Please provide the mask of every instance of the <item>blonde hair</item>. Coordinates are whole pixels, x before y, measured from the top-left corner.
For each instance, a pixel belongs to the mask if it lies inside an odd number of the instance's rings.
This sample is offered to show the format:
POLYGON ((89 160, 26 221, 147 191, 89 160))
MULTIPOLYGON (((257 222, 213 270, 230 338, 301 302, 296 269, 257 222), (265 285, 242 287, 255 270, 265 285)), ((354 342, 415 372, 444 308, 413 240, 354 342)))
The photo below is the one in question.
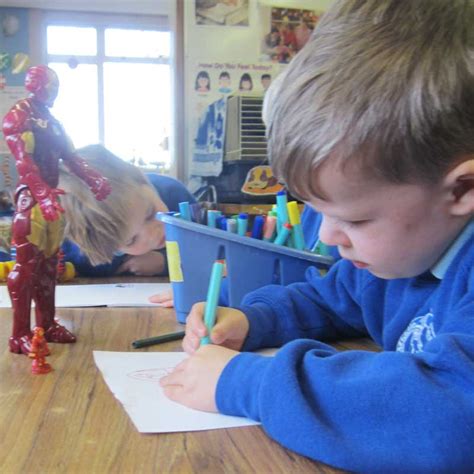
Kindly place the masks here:
POLYGON ((463 156, 474 153, 474 0, 340 0, 335 2, 319 23, 308 43, 291 62, 277 87, 274 99, 268 111, 268 149, 275 175, 286 183, 292 193, 305 200, 316 194, 314 172, 328 157, 340 159, 342 165, 356 160, 361 170, 393 183, 436 183, 463 156))
POLYGON ((94 265, 110 262, 118 248, 123 244, 127 237, 128 225, 128 220, 133 210, 130 205, 134 196, 142 195, 144 191, 144 186, 148 186, 155 192, 144 174, 136 167, 119 158, 100 145, 93 145, 77 150, 77 154, 87 161, 90 166, 108 179, 112 189, 110 194, 104 201, 97 201, 87 185, 75 175, 69 172, 65 166, 61 164, 59 187, 67 193, 61 197, 61 203, 65 210, 66 221, 65 236, 76 243, 94 265))

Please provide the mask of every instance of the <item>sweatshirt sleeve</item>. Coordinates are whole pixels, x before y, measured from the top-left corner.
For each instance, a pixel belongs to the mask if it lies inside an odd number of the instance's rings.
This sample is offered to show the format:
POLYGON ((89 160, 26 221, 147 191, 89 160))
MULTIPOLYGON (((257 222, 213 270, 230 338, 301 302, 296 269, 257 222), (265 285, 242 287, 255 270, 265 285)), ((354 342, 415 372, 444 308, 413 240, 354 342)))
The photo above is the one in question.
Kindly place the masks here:
POLYGON ((366 283, 360 272, 353 272, 349 262, 340 261, 333 266, 326 276, 321 277, 317 269, 311 266, 307 271, 306 276, 307 281, 286 286, 272 285, 256 290, 245 297, 239 309, 245 313, 250 323, 250 330, 242 350, 253 350, 264 347, 277 347, 297 338, 321 339, 326 340, 345 337, 362 337, 367 335, 358 296, 366 283), (342 319, 339 315, 345 315, 342 319))
POLYGON ((474 466, 474 303, 458 308, 456 331, 439 334, 426 345, 423 352, 416 353, 388 352, 374 353, 362 351, 337 352, 323 343, 311 340, 296 340, 282 347, 275 357, 265 357, 255 354, 243 353, 233 358, 225 368, 218 382, 216 400, 219 411, 227 415, 244 416, 261 422, 265 431, 283 446, 316 460, 351 471, 368 473, 443 472, 472 473, 474 466))

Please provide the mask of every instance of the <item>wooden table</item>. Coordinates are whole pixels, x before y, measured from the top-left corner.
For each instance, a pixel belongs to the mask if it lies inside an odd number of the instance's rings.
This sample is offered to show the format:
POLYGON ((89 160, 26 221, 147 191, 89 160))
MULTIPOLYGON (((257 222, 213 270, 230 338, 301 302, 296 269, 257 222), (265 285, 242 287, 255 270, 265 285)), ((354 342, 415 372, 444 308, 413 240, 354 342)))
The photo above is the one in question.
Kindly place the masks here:
MULTIPOLYGON (((66 326, 76 334, 78 341, 70 345, 50 344, 52 353, 48 360, 55 370, 46 376, 30 374, 31 362, 27 357, 9 353, 7 343, 11 330, 11 309, 0 309, 0 470, 1 474, 20 473, 200 473, 328 473, 341 472, 303 457, 283 448, 269 438, 259 426, 184 433, 158 434, 154 435, 138 433, 122 406, 112 395, 95 365, 92 355, 92 350, 119 351, 131 351, 131 340, 173 331, 183 327, 175 321, 174 311, 168 308, 92 308, 58 309, 58 313, 66 326)), ((335 346, 341 349, 353 348, 373 350, 375 346, 367 340, 343 342, 335 346)), ((140 350, 151 351, 180 351, 180 342, 172 342, 140 350)))

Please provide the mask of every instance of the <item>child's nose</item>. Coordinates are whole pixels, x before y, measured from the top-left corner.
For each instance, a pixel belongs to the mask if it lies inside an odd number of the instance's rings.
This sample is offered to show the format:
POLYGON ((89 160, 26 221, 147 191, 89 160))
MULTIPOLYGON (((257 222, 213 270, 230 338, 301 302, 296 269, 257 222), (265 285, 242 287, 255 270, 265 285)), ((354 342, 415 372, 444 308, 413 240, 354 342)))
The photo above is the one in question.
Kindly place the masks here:
POLYGON ((351 245, 350 240, 346 234, 338 225, 336 220, 323 216, 323 217, 319 231, 319 237, 322 242, 327 245, 332 246, 339 246, 348 247, 351 245))

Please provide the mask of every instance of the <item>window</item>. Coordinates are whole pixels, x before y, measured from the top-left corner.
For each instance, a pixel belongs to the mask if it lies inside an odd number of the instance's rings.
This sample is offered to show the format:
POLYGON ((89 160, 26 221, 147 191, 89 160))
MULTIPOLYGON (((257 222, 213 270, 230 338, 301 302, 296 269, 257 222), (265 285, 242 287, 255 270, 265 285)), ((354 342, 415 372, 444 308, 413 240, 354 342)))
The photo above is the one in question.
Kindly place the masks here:
POLYGON ((92 19, 75 23, 55 21, 46 23, 47 63, 58 74, 60 82, 59 94, 51 112, 60 120, 77 148, 86 145, 100 142, 119 157, 141 166, 169 170, 171 164, 168 146, 171 126, 171 103, 170 32, 163 28, 150 26, 116 24, 96 22, 92 19))

